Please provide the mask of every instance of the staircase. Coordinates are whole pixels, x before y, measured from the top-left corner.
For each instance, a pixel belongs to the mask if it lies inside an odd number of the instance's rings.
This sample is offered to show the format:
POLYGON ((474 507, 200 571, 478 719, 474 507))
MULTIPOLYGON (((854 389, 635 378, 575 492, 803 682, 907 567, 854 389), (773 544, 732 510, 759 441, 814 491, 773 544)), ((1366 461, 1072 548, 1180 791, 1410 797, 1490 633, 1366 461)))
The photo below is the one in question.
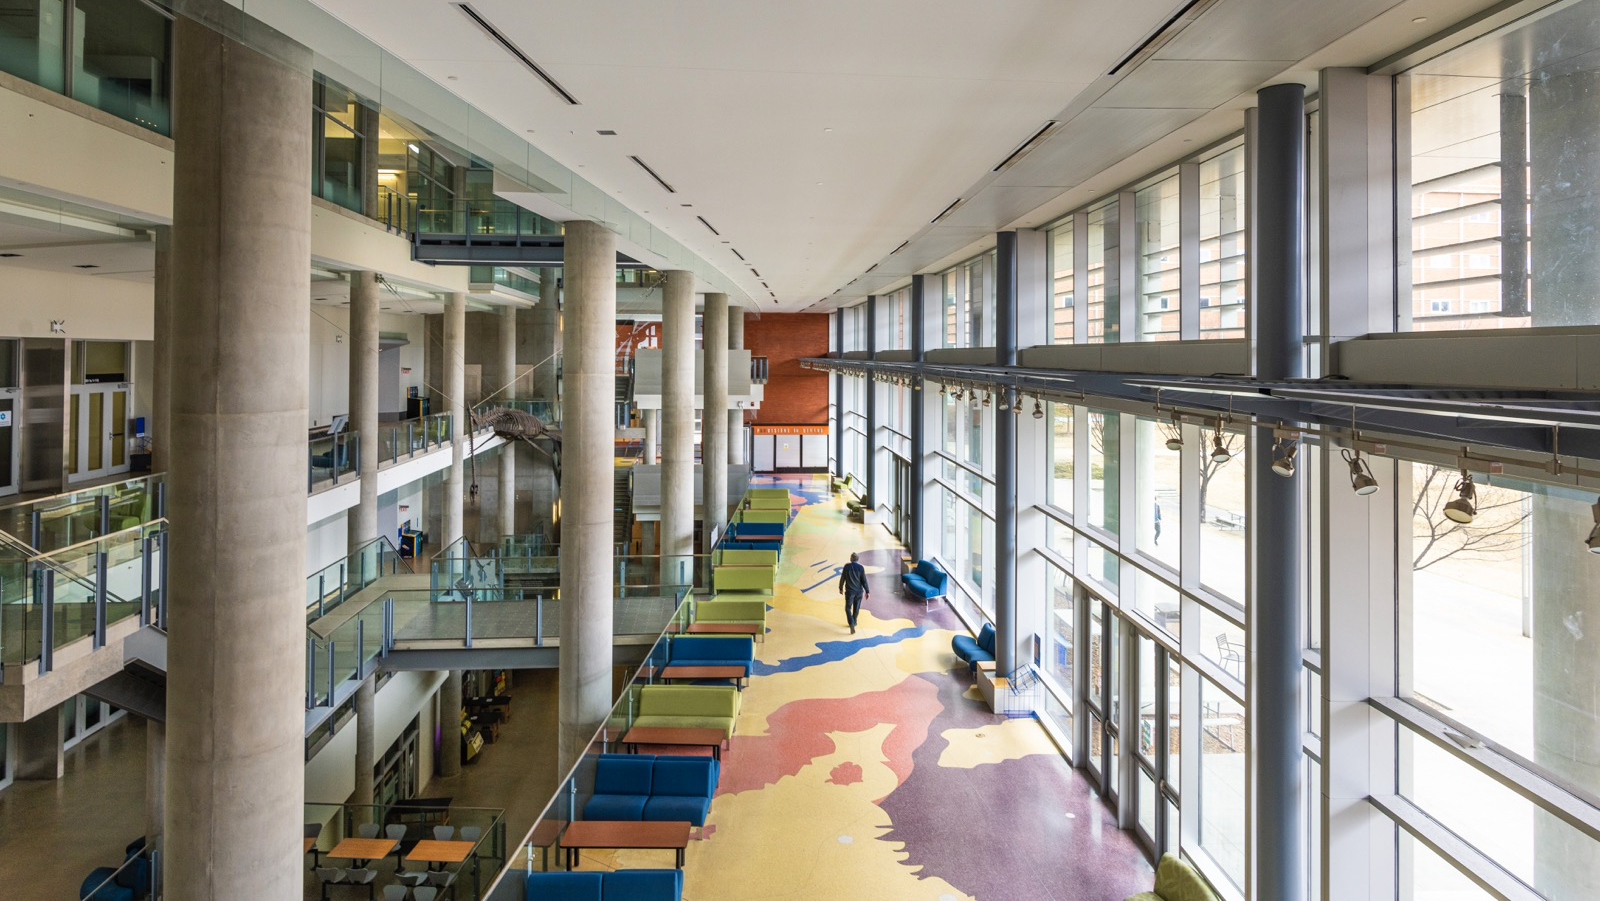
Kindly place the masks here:
POLYGON ((614 519, 613 544, 619 549, 618 553, 625 555, 631 553, 632 524, 632 511, 631 466, 622 465, 615 467, 614 478, 613 511, 614 519))

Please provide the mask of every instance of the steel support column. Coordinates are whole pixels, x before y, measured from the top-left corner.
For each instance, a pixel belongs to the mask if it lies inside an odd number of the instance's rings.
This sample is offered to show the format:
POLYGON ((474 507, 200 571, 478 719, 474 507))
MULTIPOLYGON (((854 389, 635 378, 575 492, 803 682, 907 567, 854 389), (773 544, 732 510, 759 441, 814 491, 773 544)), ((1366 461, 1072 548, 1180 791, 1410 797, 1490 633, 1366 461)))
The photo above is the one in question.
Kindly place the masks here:
MULTIPOLYGON (((1017 422, 1009 408, 1019 401, 1013 388, 1001 388, 1001 405, 992 411, 995 445, 995 563, 996 667, 997 673, 1011 673, 1027 657, 1020 652, 1016 585, 1017 441, 1017 422)), ((996 366, 1013 367, 1017 364, 1017 303, 1018 237, 1016 231, 1003 231, 996 234, 996 312, 995 316, 996 366)))
MULTIPOLYGON (((928 391, 914 392, 911 407, 911 489, 909 501, 912 506, 911 520, 910 553, 915 560, 925 558, 926 529, 923 498, 925 474, 924 454, 925 436, 925 397, 928 391)), ((914 362, 919 365, 925 361, 926 344, 924 332, 925 277, 913 275, 910 295, 911 349, 914 362)), ((920 377, 914 384, 922 385, 920 377)))

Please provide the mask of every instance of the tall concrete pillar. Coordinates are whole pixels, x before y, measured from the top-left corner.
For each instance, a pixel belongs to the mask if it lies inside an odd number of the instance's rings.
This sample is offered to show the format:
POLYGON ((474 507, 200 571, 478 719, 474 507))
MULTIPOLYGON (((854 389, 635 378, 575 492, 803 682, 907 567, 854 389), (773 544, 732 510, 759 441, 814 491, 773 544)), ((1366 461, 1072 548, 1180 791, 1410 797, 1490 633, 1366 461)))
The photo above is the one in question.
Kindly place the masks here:
POLYGON ((705 297, 703 320, 703 399, 701 468, 704 548, 712 547, 713 536, 719 536, 727 527, 729 422, 725 412, 728 408, 728 329, 729 307, 727 294, 711 293, 705 297))
MULTIPOLYGON (((1594 524, 1587 504, 1552 495, 1536 494, 1531 501, 1534 761, 1587 792, 1600 792, 1600 728, 1600 700, 1593 688, 1600 683, 1600 654, 1592 625, 1600 621, 1600 597, 1593 589, 1594 558, 1583 551, 1581 543, 1594 524)), ((1594 139, 1594 116, 1600 108, 1600 73, 1584 69, 1534 80, 1527 86, 1532 326, 1588 325, 1597 321, 1593 297, 1600 284, 1600 248, 1594 238, 1593 225, 1600 213, 1600 143, 1594 139)), ((1541 810, 1535 814, 1535 887, 1546 897, 1593 897, 1600 891, 1600 850, 1559 819, 1541 810)))
POLYGON ((563 417, 563 460, 560 490, 562 516, 559 675, 559 772, 565 772, 583 753, 587 744, 606 716, 612 703, 613 597, 613 529, 616 278, 616 235, 596 222, 578 221, 566 225, 564 271, 568 300, 565 310, 563 417))
POLYGON ((655 465, 658 461, 658 427, 660 411, 656 409, 647 409, 642 411, 644 435, 642 453, 644 465, 655 465))
POLYGON ((60 704, 21 723, 17 728, 16 778, 22 780, 59 780, 64 772, 64 734, 62 708, 60 704))
POLYGON ((303 894, 305 622, 302 613, 306 557, 305 425, 308 417, 310 226, 310 56, 264 29, 252 35, 255 43, 276 42, 270 56, 180 16, 174 26, 176 70, 173 244, 173 373, 169 477, 170 547, 165 828, 167 901, 198 901, 236 895, 244 884, 256 898, 291 899, 303 894))
MULTIPOLYGON (((511 306, 502 309, 500 325, 500 354, 501 386, 496 401, 505 402, 515 399, 521 392, 521 386, 517 379, 517 310, 511 306)), ((499 456, 499 476, 498 533, 502 536, 516 534, 515 491, 516 469, 516 445, 509 444, 501 449, 499 456)))
POLYGON ((462 764, 460 725, 463 706, 462 671, 454 670, 448 672, 439 690, 439 725, 440 735, 436 767, 440 776, 451 777, 460 775, 462 764))
POLYGON ((661 429, 662 435, 660 547, 663 558, 663 579, 684 577, 694 546, 693 446, 695 293, 693 273, 674 270, 666 273, 663 297, 663 356, 661 429))
POLYGON ((369 271, 357 271, 350 274, 349 427, 356 432, 359 452, 357 463, 360 495, 357 505, 347 512, 348 546, 351 551, 377 536, 377 475, 379 452, 379 302, 376 275, 369 271))
POLYGON ((145 808, 145 835, 151 843, 161 835, 164 827, 165 775, 165 722, 148 718, 145 722, 146 727, 145 808))
POLYGON ((163 472, 170 457, 170 405, 172 348, 171 315, 172 304, 171 241, 171 229, 168 225, 155 228, 154 303, 152 410, 149 432, 152 450, 151 472, 163 472))
MULTIPOLYGON (((374 772, 376 763, 375 742, 376 709, 375 700, 375 676, 368 676, 357 688, 354 701, 356 737, 354 768, 354 790, 351 802, 357 805, 370 805, 374 803, 375 793, 375 779, 374 772)), ((368 811, 357 811, 356 822, 373 822, 368 811)))
MULTIPOLYGON (((744 412, 742 408, 728 410, 728 463, 735 466, 744 464, 747 442, 745 435, 744 412)), ((730 306, 728 318, 728 346, 730 350, 745 350, 744 332, 745 328, 745 311, 743 307, 730 306)))
POLYGON ((452 454, 451 465, 445 484, 442 547, 446 547, 463 536, 465 438, 470 427, 465 402, 465 293, 448 294, 443 323, 443 387, 445 411, 451 415, 452 439, 452 454))

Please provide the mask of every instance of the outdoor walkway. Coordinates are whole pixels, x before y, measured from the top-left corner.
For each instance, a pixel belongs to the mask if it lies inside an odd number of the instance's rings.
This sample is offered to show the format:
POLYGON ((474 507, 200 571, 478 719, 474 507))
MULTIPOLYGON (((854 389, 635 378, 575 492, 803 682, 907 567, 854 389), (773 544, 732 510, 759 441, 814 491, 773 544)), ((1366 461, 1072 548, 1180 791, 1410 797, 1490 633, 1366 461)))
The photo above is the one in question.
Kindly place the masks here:
MULTIPOLYGON (((1118 830, 1111 811, 1094 796, 1087 780, 1070 768, 1037 722, 994 717, 949 649, 960 623, 948 608, 904 600, 898 590, 900 547, 882 526, 848 522, 841 501, 827 496, 825 478, 752 480, 755 485, 789 484, 800 513, 786 536, 767 640, 756 647, 758 657, 703 838, 689 845, 684 897, 690 901, 835 898, 1116 901, 1151 887, 1153 874, 1131 836, 1118 830), (874 589, 853 636, 845 625, 837 568, 859 551, 874 589)), ((598 861, 623 866, 663 866, 659 852, 601 852, 598 861)))

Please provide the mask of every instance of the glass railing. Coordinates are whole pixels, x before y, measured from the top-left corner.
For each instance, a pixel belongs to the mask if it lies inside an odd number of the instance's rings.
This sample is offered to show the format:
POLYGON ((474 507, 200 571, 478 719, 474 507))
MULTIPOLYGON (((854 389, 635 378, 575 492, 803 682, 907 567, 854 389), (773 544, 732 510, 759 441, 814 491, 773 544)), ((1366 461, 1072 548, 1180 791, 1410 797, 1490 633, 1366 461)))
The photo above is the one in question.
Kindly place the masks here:
POLYGON ((85 637, 93 637, 97 646, 105 641, 108 628, 134 616, 144 624, 165 623, 165 520, 156 520, 40 555, 8 535, 0 535, 0 662, 15 665, 39 663, 41 674, 52 670, 54 652, 85 637))
POLYGON ((307 631, 307 708, 335 706, 356 689, 364 678, 375 670, 379 658, 386 652, 387 603, 367 605, 323 635, 309 627, 307 631))
POLYGON ((473 266, 469 268, 469 282, 475 285, 492 285, 506 288, 536 298, 540 296, 540 284, 532 279, 506 267, 473 266))
POLYGON ((359 447, 360 435, 353 431, 345 431, 338 434, 311 439, 308 446, 308 471, 307 490, 312 492, 320 481, 336 485, 341 481, 356 474, 360 453, 359 447))
POLYGON ((416 214, 416 231, 425 234, 467 235, 469 245, 473 236, 496 237, 541 236, 558 236, 564 233, 562 224, 538 215, 508 201, 496 200, 458 200, 442 206, 419 207, 416 214))
MULTIPOLYGON (((620 595, 634 593, 639 589, 662 585, 683 585, 698 587, 707 585, 711 555, 695 555, 673 558, 664 558, 660 556, 614 555, 612 567, 613 584, 620 595)), ((558 546, 544 545, 542 555, 534 555, 531 544, 523 543, 526 536, 516 536, 519 546, 507 548, 504 544, 495 559, 502 584, 509 588, 554 590, 559 584, 560 559, 558 546), (516 549, 526 552, 513 554, 516 549)))
POLYGON ((80 897, 84 899, 140 898, 159 898, 161 891, 160 852, 152 848, 144 848, 127 856, 122 864, 96 884, 81 886, 80 897))
POLYGON ((414 419, 391 425, 381 426, 379 432, 379 465, 390 464, 444 447, 448 447, 452 438, 451 418, 449 413, 437 413, 418 419, 414 419))
MULTIPOLYGON (((391 897, 388 887, 410 885, 398 877, 401 862, 410 873, 432 873, 425 885, 438 886, 448 881, 448 897, 460 901, 476 901, 484 897, 483 888, 505 864, 507 851, 506 818, 504 809, 464 807, 448 804, 449 798, 412 798, 385 805, 355 805, 331 803, 306 803, 304 817, 307 837, 313 839, 311 854, 318 860, 344 840, 371 834, 395 844, 383 860, 374 860, 367 867, 379 873, 369 887, 376 897, 391 897), (434 869, 440 863, 414 857, 419 841, 436 840, 472 843, 458 867, 434 869), (449 838, 441 838, 438 829, 448 830, 449 838)), ((319 883, 308 889, 307 899, 329 897, 319 883)), ((333 861, 335 867, 348 861, 333 861)))
MULTIPOLYGON (((489 588, 457 589, 445 598, 436 598, 426 591, 394 591, 385 595, 384 605, 388 610, 386 645, 391 648, 425 647, 429 650, 471 648, 481 641, 494 641, 496 647, 543 647, 561 638, 561 591, 489 588)), ((689 586, 639 586, 613 600, 613 635, 620 639, 640 639, 659 634, 689 595, 689 586)))
POLYGON ((382 536, 362 545, 343 559, 330 564, 307 578, 307 622, 316 620, 386 575, 412 571, 411 562, 402 557, 387 536, 382 536))
POLYGON ((459 592, 476 589, 501 589, 504 585, 504 571, 499 557, 492 552, 484 554, 474 549, 466 538, 462 537, 439 551, 430 562, 430 592, 433 598, 445 600, 460 599, 459 592))
POLYGON ((526 835, 513 848, 506 868, 490 884, 484 897, 490 901, 520 901, 527 896, 526 879, 529 873, 549 872, 563 869, 560 842, 568 824, 576 820, 592 796, 598 756, 615 750, 638 716, 639 689, 656 681, 658 672, 668 658, 671 635, 686 628, 692 620, 692 599, 686 599, 679 606, 665 629, 656 635, 643 663, 626 686, 591 740, 584 754, 573 765, 526 835))
POLYGON ((415 200, 391 188, 380 186, 377 198, 377 220, 383 224, 388 231, 409 236, 415 229, 417 205, 415 200))
POLYGON ((50 551, 157 519, 164 514, 165 475, 159 473, 37 499, 19 502, 0 508, 0 530, 38 551, 50 551))

